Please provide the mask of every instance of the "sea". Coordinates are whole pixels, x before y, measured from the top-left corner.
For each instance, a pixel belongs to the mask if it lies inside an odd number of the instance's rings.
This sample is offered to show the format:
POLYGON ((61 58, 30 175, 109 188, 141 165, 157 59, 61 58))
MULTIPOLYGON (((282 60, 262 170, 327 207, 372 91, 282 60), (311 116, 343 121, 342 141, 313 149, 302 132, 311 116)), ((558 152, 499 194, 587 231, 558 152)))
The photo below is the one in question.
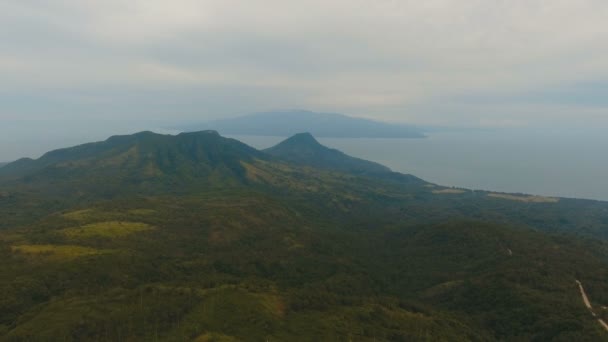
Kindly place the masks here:
MULTIPOLYGON (((412 174, 432 183, 470 189, 601 200, 608 201, 608 135, 599 129, 558 130, 506 129, 430 130, 426 139, 374 139, 318 138, 319 142, 329 147, 340 150, 352 156, 381 163, 398 172, 412 174)), ((112 134, 128 134, 145 129, 167 134, 177 133, 171 130, 155 128, 153 122, 145 127, 137 124, 117 126, 109 123, 96 123, 83 130, 82 125, 71 125, 58 129, 45 124, 27 125, 27 130, 20 129, 24 122, 12 122, 12 126, 6 124, 0 127, 0 162, 8 162, 23 157, 37 158, 47 151, 58 148, 71 146, 86 142, 103 140, 112 134)), ((270 147, 287 137, 229 136, 259 149, 270 147)))
MULTIPOLYGON (((352 156, 381 163, 398 172, 412 174, 435 184, 479 190, 601 200, 608 201, 608 136, 600 131, 575 131, 563 130, 547 131, 506 129, 496 130, 464 130, 431 132, 426 139, 354 139, 318 138, 319 142, 329 147, 340 150, 352 156)), ((271 147, 285 137, 232 136, 237 139, 259 149, 271 147)))

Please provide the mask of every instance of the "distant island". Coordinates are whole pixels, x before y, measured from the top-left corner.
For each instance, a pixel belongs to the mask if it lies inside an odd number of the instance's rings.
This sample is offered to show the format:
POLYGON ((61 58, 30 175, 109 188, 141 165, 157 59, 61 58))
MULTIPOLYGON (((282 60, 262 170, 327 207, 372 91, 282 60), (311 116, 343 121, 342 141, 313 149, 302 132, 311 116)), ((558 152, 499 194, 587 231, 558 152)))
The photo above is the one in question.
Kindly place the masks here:
POLYGON ((180 126, 176 129, 187 132, 205 130, 216 130, 222 134, 227 135, 279 136, 290 136, 302 132, 308 132, 317 137, 350 138, 425 138, 424 132, 413 126, 401 124, 394 124, 353 117, 334 113, 319 113, 301 110, 294 111, 283 111, 256 113, 235 118, 217 120, 180 126))

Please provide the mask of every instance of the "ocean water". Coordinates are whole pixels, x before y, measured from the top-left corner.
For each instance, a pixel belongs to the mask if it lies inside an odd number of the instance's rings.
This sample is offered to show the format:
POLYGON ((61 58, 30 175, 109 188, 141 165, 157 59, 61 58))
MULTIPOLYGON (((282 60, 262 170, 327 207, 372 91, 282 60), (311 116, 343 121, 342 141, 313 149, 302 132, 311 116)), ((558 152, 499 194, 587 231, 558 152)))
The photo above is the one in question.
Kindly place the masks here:
MULTIPOLYGON (((317 139, 324 145, 338 149, 350 155, 384 164, 395 171, 412 174, 433 183, 472 189, 603 200, 608 200, 608 136, 599 131, 575 131, 489 130, 444 132, 431 133, 427 139, 337 139, 325 138, 317 139)), ((257 148, 265 148, 280 142, 284 137, 267 137, 235 136, 235 138, 257 148)))

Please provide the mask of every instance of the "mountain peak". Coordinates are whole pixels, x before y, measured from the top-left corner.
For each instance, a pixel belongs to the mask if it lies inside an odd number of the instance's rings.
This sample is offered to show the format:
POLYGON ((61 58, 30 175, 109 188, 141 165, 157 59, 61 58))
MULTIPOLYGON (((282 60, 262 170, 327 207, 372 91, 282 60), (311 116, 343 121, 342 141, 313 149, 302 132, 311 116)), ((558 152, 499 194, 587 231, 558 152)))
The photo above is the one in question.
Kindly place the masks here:
POLYGON ((266 153, 293 163, 337 171, 348 172, 352 172, 362 174, 368 174, 391 173, 390 169, 380 164, 349 156, 338 150, 329 148, 321 144, 309 133, 299 133, 294 135, 273 147, 265 150, 266 153))
POLYGON ((293 145, 294 144, 304 146, 313 146, 317 147, 322 146, 313 136, 311 133, 307 132, 302 132, 304 133, 298 133, 294 135, 282 142, 282 144, 289 144, 293 145))
POLYGON ((218 131, 214 130, 204 130, 200 131, 190 132, 185 132, 178 134, 178 136, 189 135, 193 135, 210 136, 214 136, 221 137, 218 131))
POLYGON ((298 133, 292 136, 292 138, 305 139, 311 139, 315 140, 311 133, 307 132, 301 132, 303 133, 298 133))
POLYGON ((79 182, 91 188, 108 184, 116 185, 112 191, 118 192, 129 187, 141 189, 174 189, 179 183, 185 187, 208 186, 219 184, 241 184, 244 180, 245 170, 241 162, 267 157, 262 153, 236 140, 222 137, 215 131, 202 131, 175 135, 166 135, 149 132, 141 132, 130 135, 113 136, 104 141, 92 143, 51 151, 36 160, 24 159, 3 167, 0 172, 0 179, 32 179, 42 182, 51 179, 57 183, 74 184, 79 182))

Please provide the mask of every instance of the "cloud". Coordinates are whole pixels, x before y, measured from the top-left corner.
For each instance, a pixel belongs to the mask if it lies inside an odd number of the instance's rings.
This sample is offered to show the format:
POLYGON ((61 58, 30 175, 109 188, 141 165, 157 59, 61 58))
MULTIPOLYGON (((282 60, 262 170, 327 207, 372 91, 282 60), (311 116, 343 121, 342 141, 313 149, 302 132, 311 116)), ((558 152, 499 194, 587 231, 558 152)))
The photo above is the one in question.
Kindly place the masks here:
POLYGON ((608 79, 608 33, 604 19, 608 16, 608 2, 601 0, 340 0, 326 1, 254 0, 116 0, 94 1, 68 0, 5 0, 0 3, 0 41, 0 117, 19 115, 83 117, 105 115, 138 118, 145 112, 182 118, 227 116, 276 108, 306 108, 323 111, 336 111, 387 120, 445 124, 495 122, 542 124, 554 122, 553 117, 565 123, 583 118, 597 121, 608 115, 605 86, 608 79))

